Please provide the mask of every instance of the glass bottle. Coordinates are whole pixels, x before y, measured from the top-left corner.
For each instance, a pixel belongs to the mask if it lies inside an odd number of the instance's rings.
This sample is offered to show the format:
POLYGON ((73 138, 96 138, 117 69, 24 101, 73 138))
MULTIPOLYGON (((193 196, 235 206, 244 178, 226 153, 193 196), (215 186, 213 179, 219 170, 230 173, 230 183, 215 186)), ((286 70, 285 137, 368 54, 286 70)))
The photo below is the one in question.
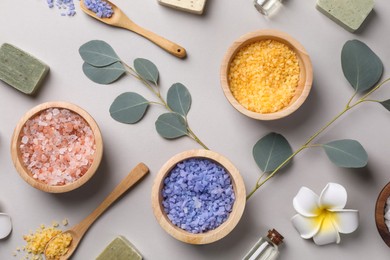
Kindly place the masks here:
POLYGON ((267 237, 261 237, 259 240, 244 257, 242 260, 272 260, 276 259, 279 254, 278 246, 283 243, 283 239, 285 238, 274 229, 268 231, 268 233, 267 237))
POLYGON ((281 0, 254 0, 254 5, 258 11, 264 15, 268 16, 269 15, 274 11, 279 8, 279 7, 281 4, 281 0))

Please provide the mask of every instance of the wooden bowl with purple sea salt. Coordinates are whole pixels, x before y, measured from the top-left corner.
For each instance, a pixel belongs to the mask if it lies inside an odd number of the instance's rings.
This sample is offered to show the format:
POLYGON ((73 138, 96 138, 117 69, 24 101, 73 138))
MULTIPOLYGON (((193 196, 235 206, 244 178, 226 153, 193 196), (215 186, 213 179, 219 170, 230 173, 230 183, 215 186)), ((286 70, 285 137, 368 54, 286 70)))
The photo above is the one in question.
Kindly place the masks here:
POLYGON ((238 223, 244 211, 246 200, 246 194, 244 182, 236 167, 227 159, 218 153, 207 150, 191 150, 175 155, 162 166, 154 181, 151 197, 154 214, 161 227, 173 237, 183 242, 191 244, 208 244, 220 240, 231 232, 238 223))
POLYGON ((93 118, 84 110, 73 104, 65 102, 48 102, 39 105, 31 109, 21 118, 14 131, 11 143, 11 156, 16 169, 22 178, 33 187, 46 192, 53 193, 64 193, 75 189, 86 183, 95 173, 102 159, 103 145, 101 133, 98 126, 93 118))

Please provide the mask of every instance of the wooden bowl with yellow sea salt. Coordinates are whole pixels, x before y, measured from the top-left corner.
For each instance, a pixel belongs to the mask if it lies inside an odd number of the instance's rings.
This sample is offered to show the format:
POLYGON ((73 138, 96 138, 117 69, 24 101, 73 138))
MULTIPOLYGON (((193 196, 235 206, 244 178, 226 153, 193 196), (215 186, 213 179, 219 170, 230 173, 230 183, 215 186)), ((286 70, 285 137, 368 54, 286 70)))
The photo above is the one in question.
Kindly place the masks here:
POLYGON ((261 30, 246 34, 235 41, 225 54, 221 67, 220 75, 221 85, 227 99, 236 110, 249 117, 260 120, 275 120, 289 115, 298 109, 306 99, 309 94, 312 84, 313 77, 312 66, 309 56, 302 45, 286 33, 274 30, 261 30))
POLYGON ((101 133, 97 124, 93 118, 83 109, 70 103, 64 102, 48 102, 39 105, 31 109, 21 118, 14 131, 11 143, 11 156, 16 169, 24 180, 33 187, 46 192, 53 193, 61 193, 73 190, 85 184, 95 173, 102 159, 103 145, 101 133))

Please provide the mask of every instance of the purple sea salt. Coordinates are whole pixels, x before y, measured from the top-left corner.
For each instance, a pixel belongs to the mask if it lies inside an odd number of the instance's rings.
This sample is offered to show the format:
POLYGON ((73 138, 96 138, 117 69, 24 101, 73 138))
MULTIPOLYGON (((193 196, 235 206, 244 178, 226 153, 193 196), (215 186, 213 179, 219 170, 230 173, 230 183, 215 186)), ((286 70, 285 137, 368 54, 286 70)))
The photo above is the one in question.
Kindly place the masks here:
POLYGON ((162 204, 167 215, 171 222, 180 228, 192 233, 202 233, 216 228, 226 221, 232 209, 235 200, 235 196, 232 185, 230 176, 223 167, 219 164, 207 159, 195 158, 197 159, 188 159, 178 163, 171 171, 165 179, 162 191, 163 199, 162 204))
POLYGON ((48 0, 46 1, 49 8, 53 8, 54 6, 61 11, 60 15, 63 16, 73 16, 76 14, 75 7, 73 0, 48 0))
POLYGON ((112 10, 112 6, 105 1, 103 0, 85 0, 84 3, 87 8, 93 12, 100 18, 109 18, 113 15, 114 11, 112 10))

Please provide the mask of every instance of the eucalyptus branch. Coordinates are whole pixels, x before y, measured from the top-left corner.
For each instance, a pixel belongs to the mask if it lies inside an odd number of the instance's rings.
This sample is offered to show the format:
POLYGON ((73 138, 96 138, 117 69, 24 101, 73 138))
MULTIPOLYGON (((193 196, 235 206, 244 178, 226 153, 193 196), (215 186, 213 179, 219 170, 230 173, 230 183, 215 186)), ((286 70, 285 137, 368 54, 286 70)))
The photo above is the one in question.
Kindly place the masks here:
POLYGON ((345 108, 321 128, 306 140, 304 144, 294 152, 269 174, 263 181, 259 183, 262 178, 262 175, 256 182, 255 186, 252 190, 247 196, 247 200, 249 200, 257 190, 276 174, 280 171, 280 169, 293 159, 293 158, 303 150, 307 148, 322 146, 317 144, 312 144, 312 141, 321 134, 335 122, 347 112, 353 108, 364 102, 379 102, 379 101, 368 99, 367 98, 376 91, 382 86, 390 80, 390 77, 377 85, 370 91, 361 98, 351 105, 351 103, 356 95, 356 92, 349 100, 345 108))
MULTIPOLYGON (((123 62, 130 73, 129 74, 133 76, 143 83, 149 90, 151 90, 160 101, 162 103, 156 103, 163 105, 167 111, 172 113, 176 113, 176 112, 172 110, 169 106, 167 101, 161 96, 161 94, 160 90, 156 84, 156 82, 154 85, 157 90, 157 92, 150 83, 146 80, 135 70, 131 67, 125 63, 123 62)), ((198 137, 193 131, 189 125, 188 120, 186 115, 181 115, 185 121, 186 123, 186 127, 188 132, 187 136, 194 140, 195 141, 205 149, 209 150, 209 149, 198 137)))
POLYGON ((173 139, 186 136, 192 139, 204 148, 208 149, 206 145, 202 142, 189 126, 187 117, 191 104, 191 96, 187 88, 182 83, 175 83, 169 89, 165 100, 161 94, 161 91, 158 85, 159 72, 155 64, 148 60, 140 58, 134 60, 134 68, 118 57, 113 48, 105 42, 100 40, 93 40, 82 45, 79 49, 80 55, 84 61, 83 67, 83 71, 86 76, 93 81, 100 84, 110 84, 121 78, 125 74, 131 76, 138 80, 144 85, 157 97, 158 101, 149 101, 139 94, 134 92, 127 92, 123 93, 116 98, 110 107, 110 114, 112 118, 119 122, 129 124, 135 124, 143 118, 149 105, 162 105, 167 112, 160 115, 155 123, 156 131, 163 137, 167 139, 173 139))

